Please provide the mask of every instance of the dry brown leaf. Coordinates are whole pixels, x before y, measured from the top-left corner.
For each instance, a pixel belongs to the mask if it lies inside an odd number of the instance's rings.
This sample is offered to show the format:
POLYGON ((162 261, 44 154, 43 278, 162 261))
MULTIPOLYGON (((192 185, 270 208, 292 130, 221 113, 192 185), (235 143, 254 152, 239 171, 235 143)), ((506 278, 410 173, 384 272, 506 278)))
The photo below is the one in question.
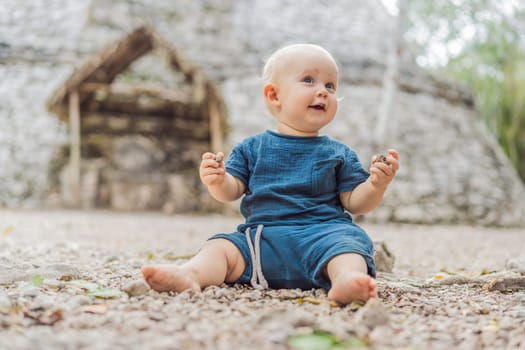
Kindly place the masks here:
POLYGON ((302 304, 303 302, 307 302, 311 304, 318 305, 319 305, 323 303, 327 303, 332 307, 336 307, 340 306, 335 302, 330 300, 323 300, 310 297, 301 297, 296 299, 296 303, 298 304, 302 304))

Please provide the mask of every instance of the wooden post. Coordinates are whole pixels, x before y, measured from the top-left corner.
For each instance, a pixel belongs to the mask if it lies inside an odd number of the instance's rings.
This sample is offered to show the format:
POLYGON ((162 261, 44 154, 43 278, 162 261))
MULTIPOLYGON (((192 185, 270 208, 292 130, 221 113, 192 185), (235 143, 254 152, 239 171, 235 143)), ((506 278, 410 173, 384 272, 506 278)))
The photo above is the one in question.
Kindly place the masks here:
POLYGON ((397 124, 395 118, 395 108, 396 104, 395 99, 398 91, 401 57, 404 44, 404 27, 406 19, 407 4, 407 0, 398 0, 398 4, 399 12, 395 24, 393 35, 391 39, 386 68, 383 78, 382 90, 374 138, 376 148, 373 152, 381 152, 386 145, 396 142, 386 136, 394 137, 397 132, 397 124), (387 136, 387 129, 390 130, 387 136))
POLYGON ((79 94, 76 89, 69 94, 69 110, 70 132, 70 154, 71 184, 71 191, 73 203, 72 204, 76 207, 80 207, 81 195, 80 189, 81 187, 81 157, 80 112, 79 94))
POLYGON ((210 121, 210 135, 212 152, 216 152, 223 151, 222 132, 218 103, 214 97, 210 97, 209 105, 210 121))

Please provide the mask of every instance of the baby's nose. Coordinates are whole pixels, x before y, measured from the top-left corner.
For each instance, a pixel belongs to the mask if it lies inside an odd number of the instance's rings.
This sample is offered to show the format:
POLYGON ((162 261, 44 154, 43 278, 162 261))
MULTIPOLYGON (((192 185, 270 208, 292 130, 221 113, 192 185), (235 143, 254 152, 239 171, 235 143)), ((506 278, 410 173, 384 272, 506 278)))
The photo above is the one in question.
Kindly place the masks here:
POLYGON ((323 88, 323 89, 318 90, 316 94, 317 97, 326 97, 328 93, 327 93, 326 89, 323 88))

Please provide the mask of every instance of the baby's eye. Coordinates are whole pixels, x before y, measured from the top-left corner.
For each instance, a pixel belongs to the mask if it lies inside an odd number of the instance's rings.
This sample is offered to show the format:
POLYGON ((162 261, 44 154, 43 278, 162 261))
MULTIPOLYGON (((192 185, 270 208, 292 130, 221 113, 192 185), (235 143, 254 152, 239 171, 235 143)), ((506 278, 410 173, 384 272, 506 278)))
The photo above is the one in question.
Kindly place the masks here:
POLYGON ((336 87, 334 83, 326 83, 325 86, 327 90, 331 91, 335 91, 336 89, 336 87))
POLYGON ((314 82, 314 79, 310 76, 306 76, 301 80, 305 83, 310 84, 314 82))

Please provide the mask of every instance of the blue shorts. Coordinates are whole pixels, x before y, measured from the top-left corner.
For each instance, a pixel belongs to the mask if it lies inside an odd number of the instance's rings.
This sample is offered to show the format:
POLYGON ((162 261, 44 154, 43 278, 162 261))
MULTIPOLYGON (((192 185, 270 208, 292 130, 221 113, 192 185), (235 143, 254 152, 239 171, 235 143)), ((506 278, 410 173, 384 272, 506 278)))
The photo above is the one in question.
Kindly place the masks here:
MULTIPOLYGON (((338 255, 346 253, 355 253, 361 255, 365 259, 368 269, 368 274, 375 278, 376 274, 375 265, 373 258, 373 243, 365 231, 353 223, 345 220, 339 220, 328 223, 319 223, 301 226, 265 226, 260 239, 261 263, 263 274, 271 288, 299 288, 305 290, 316 288, 331 289, 330 281, 324 272, 325 267, 332 258, 338 255)), ((213 235, 210 239, 224 238, 233 243, 240 251, 244 259, 246 266, 244 271, 237 283, 250 284, 253 267, 248 244, 244 232, 235 232, 228 234, 221 234, 213 235)), ((250 228, 250 236, 253 243, 256 230, 256 226, 250 228)))

